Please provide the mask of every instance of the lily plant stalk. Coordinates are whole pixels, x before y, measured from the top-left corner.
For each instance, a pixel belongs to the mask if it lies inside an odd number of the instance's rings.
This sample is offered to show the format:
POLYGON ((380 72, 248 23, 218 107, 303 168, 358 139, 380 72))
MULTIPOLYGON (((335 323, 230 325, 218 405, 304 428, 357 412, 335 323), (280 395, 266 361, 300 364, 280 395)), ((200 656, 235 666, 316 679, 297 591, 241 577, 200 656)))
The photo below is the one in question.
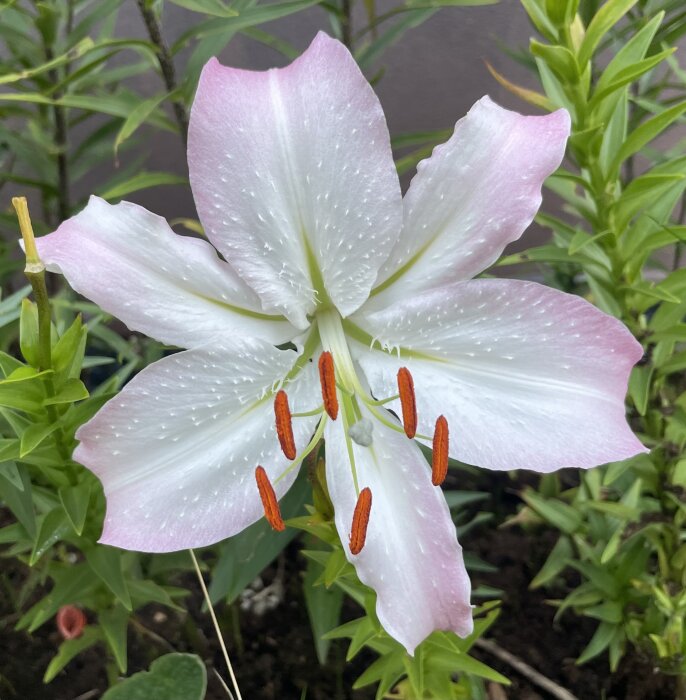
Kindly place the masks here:
POLYGON ((376 591, 378 620, 410 653, 434 629, 449 629, 464 637, 472 631, 470 585, 453 523, 440 487, 449 457, 498 471, 522 468, 545 472, 624 459, 645 450, 626 423, 624 399, 630 371, 642 349, 623 325, 580 298, 523 280, 476 279, 531 222, 540 204, 542 183, 560 164, 571 124, 566 110, 531 118, 504 110, 484 96, 456 126, 453 136, 420 165, 406 195, 402 198, 382 107, 346 47, 321 32, 303 55, 286 68, 257 72, 228 68, 211 59, 202 72, 190 119, 188 155, 192 191, 208 241, 176 235, 163 219, 130 202, 111 205, 93 196, 85 209, 36 243, 47 269, 65 274, 72 287, 136 330, 182 350, 148 366, 78 431, 74 458, 102 479, 108 505, 101 542, 128 549, 163 552, 209 545, 239 532, 265 514, 276 529, 284 527, 277 502, 292 484, 301 461, 325 438, 327 487, 335 508, 335 523, 347 555, 362 581, 376 591), (431 469, 417 442, 434 447, 431 469))

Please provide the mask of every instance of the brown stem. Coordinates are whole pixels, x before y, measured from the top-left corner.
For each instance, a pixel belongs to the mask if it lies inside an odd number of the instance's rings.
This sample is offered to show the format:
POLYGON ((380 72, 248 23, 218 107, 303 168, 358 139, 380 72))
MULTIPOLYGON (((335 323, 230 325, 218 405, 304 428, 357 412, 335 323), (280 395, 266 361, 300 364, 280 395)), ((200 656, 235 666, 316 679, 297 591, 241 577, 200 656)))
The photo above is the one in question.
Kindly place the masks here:
POLYGON ((479 639, 475 641, 475 646, 486 651, 508 665, 526 678, 531 682, 544 690, 558 700, 577 700, 579 699, 567 690, 534 669, 522 660, 501 647, 492 641, 484 639, 479 639))
MULTIPOLYGON (((173 59, 163 38, 160 25, 155 14, 152 9, 146 6, 145 0, 136 0, 151 42, 155 45, 163 79, 167 90, 172 94, 177 88, 173 59)), ((188 118, 185 105, 179 96, 172 99, 172 106, 184 145, 187 145, 188 118)))
MULTIPOLYGON (((68 129, 64 107, 55 104, 52 108, 53 116, 53 135, 56 151, 57 179, 58 214, 59 222, 69 218, 71 212, 70 199, 70 188, 68 154, 68 129)), ((47 73, 51 83, 56 85, 60 82, 58 70, 52 70, 47 73)), ((45 54, 48 62, 54 58, 54 53, 51 46, 45 46, 45 54)), ((62 92, 58 91, 53 96, 56 101, 62 97, 62 92)))

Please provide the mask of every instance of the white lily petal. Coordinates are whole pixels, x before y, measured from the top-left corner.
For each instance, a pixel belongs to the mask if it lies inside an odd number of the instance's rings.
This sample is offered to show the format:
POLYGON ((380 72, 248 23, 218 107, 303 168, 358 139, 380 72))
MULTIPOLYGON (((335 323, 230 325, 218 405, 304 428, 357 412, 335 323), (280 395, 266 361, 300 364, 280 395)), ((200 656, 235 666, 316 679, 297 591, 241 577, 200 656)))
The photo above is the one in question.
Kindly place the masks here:
POLYGON ((175 234, 164 219, 135 204, 127 202, 111 205, 101 198, 93 196, 84 210, 66 221, 54 232, 36 240, 40 257, 51 271, 62 273, 74 289, 123 321, 132 330, 139 331, 164 343, 184 347, 199 346, 211 340, 237 334, 258 337, 278 344, 291 339, 299 332, 283 318, 264 314, 257 296, 216 253, 207 242, 175 234))
MULTIPOLYGON (((215 342, 211 348, 199 348, 180 352, 148 366, 76 433, 80 443, 73 458, 94 472, 102 481, 107 501, 107 510, 101 542, 132 550, 162 552, 209 545, 239 532, 264 515, 254 476, 257 465, 264 466, 280 498, 295 479, 296 470, 277 483, 273 482, 288 464, 276 437, 272 391, 290 371, 298 355, 292 351, 280 351, 261 340, 215 342)), ((312 363, 307 363, 295 380, 285 385, 293 411, 309 409, 318 401, 318 382, 312 363)), ((294 420, 294 436, 299 449, 305 446, 319 417, 313 416, 294 420)))
POLYGON ((372 503, 365 545, 358 555, 351 555, 348 543, 357 498, 352 477, 343 425, 343 420, 328 421, 325 429, 327 486, 335 507, 335 523, 349 561, 354 564, 360 580, 377 592, 377 615, 384 628, 412 654, 416 646, 435 630, 451 630, 464 637, 470 634, 473 628, 470 600, 470 584, 450 514, 441 490, 431 484, 430 470, 417 443, 374 420, 373 445, 365 447, 352 443, 360 490, 368 486, 372 493, 372 503))
POLYGON ((456 283, 412 297, 380 312, 357 316, 353 319, 389 353, 357 345, 355 352, 374 393, 381 397, 395 394, 397 368, 407 366, 413 375, 419 418, 419 432, 432 436, 436 418, 444 413, 450 426, 450 456, 465 462, 497 470, 524 468, 547 472, 563 467, 591 467, 646 451, 627 425, 624 402, 629 373, 642 354, 642 348, 623 325, 584 300, 535 283, 510 280, 482 279, 456 283))
POLYGON ((265 309, 284 314, 302 329, 308 325, 307 317, 326 293, 343 315, 349 314, 365 302, 378 270, 399 235, 402 213, 399 184, 393 162, 385 119, 377 98, 345 46, 320 32, 307 50, 287 68, 258 72, 228 68, 211 59, 202 72, 191 115, 189 134, 189 164, 191 184, 200 217, 209 238, 262 299, 265 309))
POLYGON ((484 96, 456 126, 454 135, 444 144, 437 147, 431 157, 421 162, 404 199, 404 226, 400 239, 380 272, 376 283, 377 295, 372 300, 373 308, 377 309, 415 293, 459 280, 470 279, 495 262, 507 244, 519 238, 533 218, 540 205, 542 183, 561 163, 570 129, 570 117, 564 109, 545 116, 525 116, 503 109, 484 96))

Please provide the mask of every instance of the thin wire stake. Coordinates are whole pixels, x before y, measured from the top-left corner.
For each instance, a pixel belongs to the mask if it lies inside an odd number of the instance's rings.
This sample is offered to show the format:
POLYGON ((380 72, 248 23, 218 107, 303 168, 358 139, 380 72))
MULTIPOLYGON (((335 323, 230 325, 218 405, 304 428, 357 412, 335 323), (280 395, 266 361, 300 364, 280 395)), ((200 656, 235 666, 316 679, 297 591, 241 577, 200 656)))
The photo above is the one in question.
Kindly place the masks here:
POLYGON ((225 643, 215 614, 214 609, 195 555, 193 549, 189 550, 202 591, 210 613, 213 623, 224 657, 234 689, 236 694, 237 700, 243 700, 237 682, 225 643))

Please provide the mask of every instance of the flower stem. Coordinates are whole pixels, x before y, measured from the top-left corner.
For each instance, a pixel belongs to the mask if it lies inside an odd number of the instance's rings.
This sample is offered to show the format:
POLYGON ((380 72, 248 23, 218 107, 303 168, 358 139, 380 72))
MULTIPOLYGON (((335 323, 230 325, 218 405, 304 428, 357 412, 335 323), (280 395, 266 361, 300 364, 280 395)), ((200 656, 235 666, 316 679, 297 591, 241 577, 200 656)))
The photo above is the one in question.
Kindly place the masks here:
MULTIPOLYGON (((15 197, 11 199, 18 218, 26 256, 25 274, 32 287, 38 315, 38 370, 43 371, 52 369, 51 343, 51 307, 45 279, 45 266, 39 256, 37 250, 26 197, 15 197)), ((66 446, 63 432, 60 427, 56 434, 56 443, 59 454, 65 463, 69 462, 70 456, 66 446)), ((54 397, 56 392, 52 376, 48 375, 44 377, 45 386, 49 396, 54 397)), ((49 421, 56 423, 59 419, 54 405, 46 405, 46 409, 49 421)), ((70 471, 70 481, 74 479, 70 471)))
POLYGON ((163 80, 167 89, 172 96, 172 106, 183 143, 187 145, 188 118, 186 107, 181 96, 175 94, 178 87, 176 81, 175 71, 172 57, 162 35, 161 28, 154 11, 146 5, 145 0, 136 0, 151 41, 155 46, 163 80))
POLYGON ((197 559, 193 550, 189 548, 189 551, 204 597, 208 607, 210 614, 223 654, 236 695, 237 700, 242 700, 242 698, 228 653, 215 613, 214 609, 203 578, 197 559))

